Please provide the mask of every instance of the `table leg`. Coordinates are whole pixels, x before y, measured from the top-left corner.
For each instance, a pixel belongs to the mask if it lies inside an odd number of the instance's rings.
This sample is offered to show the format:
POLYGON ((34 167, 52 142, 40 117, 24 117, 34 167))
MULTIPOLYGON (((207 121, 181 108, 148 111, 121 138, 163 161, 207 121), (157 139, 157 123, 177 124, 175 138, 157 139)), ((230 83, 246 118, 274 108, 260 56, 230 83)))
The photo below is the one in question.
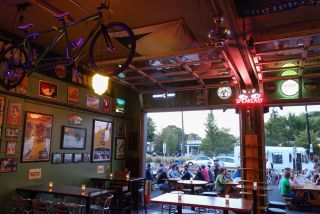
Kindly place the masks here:
POLYGON ((179 205, 177 207, 177 212, 178 214, 182 214, 182 207, 183 206, 179 205))
POLYGON ((228 214, 228 210, 223 210, 223 214, 228 214))
MULTIPOLYGON (((194 195, 195 193, 194 189, 194 185, 191 185, 191 194, 194 195)), ((194 212, 195 208, 196 207, 191 207, 191 211, 192 209, 194 212)))
POLYGON ((90 198, 86 198, 85 201, 85 212, 86 214, 90 214, 90 198))
POLYGON ((253 190, 253 213, 256 214, 257 212, 257 190, 253 190))

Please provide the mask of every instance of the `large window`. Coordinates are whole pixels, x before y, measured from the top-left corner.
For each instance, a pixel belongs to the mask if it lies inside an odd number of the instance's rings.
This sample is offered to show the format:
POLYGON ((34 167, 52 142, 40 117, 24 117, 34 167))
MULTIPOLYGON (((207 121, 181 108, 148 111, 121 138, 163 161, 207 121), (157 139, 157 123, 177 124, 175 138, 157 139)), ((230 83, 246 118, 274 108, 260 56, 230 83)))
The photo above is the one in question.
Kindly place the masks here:
POLYGON ((273 164, 282 164, 283 163, 282 154, 283 153, 272 153, 272 160, 273 164))

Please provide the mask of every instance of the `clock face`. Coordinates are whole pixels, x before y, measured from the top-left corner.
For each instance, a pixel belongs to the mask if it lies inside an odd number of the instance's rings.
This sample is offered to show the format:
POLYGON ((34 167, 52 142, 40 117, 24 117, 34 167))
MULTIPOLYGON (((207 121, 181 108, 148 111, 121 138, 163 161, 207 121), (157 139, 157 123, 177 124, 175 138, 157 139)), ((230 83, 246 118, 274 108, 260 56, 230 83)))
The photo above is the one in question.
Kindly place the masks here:
POLYGON ((232 89, 229 87, 222 87, 218 88, 218 89, 217 93, 220 98, 225 100, 226 99, 230 98, 232 94, 232 89))

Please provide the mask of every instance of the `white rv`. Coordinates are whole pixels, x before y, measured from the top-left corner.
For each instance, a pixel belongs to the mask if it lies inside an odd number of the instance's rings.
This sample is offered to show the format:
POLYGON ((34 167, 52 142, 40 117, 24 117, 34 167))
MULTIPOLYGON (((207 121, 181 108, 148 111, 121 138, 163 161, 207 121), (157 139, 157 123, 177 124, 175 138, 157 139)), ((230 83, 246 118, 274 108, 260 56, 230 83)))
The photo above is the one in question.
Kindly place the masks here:
MULTIPOLYGON (((266 146, 265 148, 266 156, 267 160, 273 165, 273 169, 280 171, 286 168, 296 169, 297 170, 301 170, 307 168, 310 170, 314 169, 313 168, 313 164, 312 162, 308 160, 308 157, 305 149, 301 147, 284 147, 266 146)), ((235 162, 240 164, 240 146, 236 146, 235 148, 234 146, 234 156, 235 162)))

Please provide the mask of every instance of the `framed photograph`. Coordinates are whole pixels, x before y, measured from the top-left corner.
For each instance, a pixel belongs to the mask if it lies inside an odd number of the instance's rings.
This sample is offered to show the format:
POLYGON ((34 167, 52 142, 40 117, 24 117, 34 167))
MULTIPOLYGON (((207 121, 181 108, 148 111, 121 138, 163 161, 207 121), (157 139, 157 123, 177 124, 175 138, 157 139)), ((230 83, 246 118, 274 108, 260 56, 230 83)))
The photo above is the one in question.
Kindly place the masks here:
POLYGON ((21 125, 22 109, 22 104, 18 102, 10 101, 8 102, 7 119, 6 121, 7 125, 21 125))
POLYGON ((116 98, 115 101, 115 112, 120 113, 125 113, 126 102, 125 100, 120 98, 116 98))
POLYGON ((102 102, 102 111, 106 113, 110 112, 111 110, 111 98, 109 97, 103 97, 102 102))
POLYGON ((82 160, 82 162, 90 162, 91 158, 91 157, 90 153, 83 153, 82 160))
POLYGON ((5 137, 8 138, 18 138, 19 136, 19 128, 15 128, 7 127, 5 130, 5 137))
POLYGON ((68 102, 79 103, 79 88, 71 86, 68 86, 67 91, 68 89, 67 94, 68 94, 67 99, 68 102))
POLYGON ((64 153, 63 156, 63 163, 72 163, 73 161, 73 154, 71 153, 64 153))
POLYGON ((4 117, 5 101, 5 97, 0 96, 0 138, 2 137, 2 133, 3 121, 4 117))
POLYGON ((22 153, 21 161, 24 162, 47 161, 51 160, 50 159, 51 135, 52 131, 53 117, 52 115, 42 114, 43 113, 26 112, 25 117, 24 136, 22 146, 22 153))
POLYGON ((39 82, 39 95, 44 97, 51 98, 57 98, 58 89, 56 84, 55 84, 41 80, 39 82))
POLYGON ((74 163, 78 163, 82 162, 82 153, 74 153, 76 154, 72 154, 74 155, 73 160, 74 163))
POLYGON ((9 140, 6 142, 6 153, 5 151, 6 156, 15 155, 16 151, 16 149, 17 141, 13 141, 9 140))
POLYGON ((123 159, 124 157, 124 152, 125 142, 125 138, 116 138, 116 144, 115 155, 115 159, 123 159))
POLYGON ((52 164, 61 164, 63 159, 62 154, 63 153, 52 153, 52 164))
POLYGON ((85 149, 86 143, 86 129, 84 128, 73 127, 67 126, 62 126, 62 141, 61 148, 64 149, 85 149))
POLYGON ((92 153, 91 158, 92 156, 92 162, 96 162, 109 161, 111 160, 111 155, 112 147, 111 149, 112 143, 112 122, 102 121, 98 120, 94 120, 93 130, 92 153))
POLYGON ((17 157, 8 157, 4 158, 1 158, 0 161, 0 173, 5 173, 16 172, 17 168, 17 161, 18 163, 17 157))
POLYGON ((94 109, 100 110, 99 109, 99 103, 100 105, 99 101, 99 98, 100 97, 89 94, 87 94, 87 107, 94 109))
POLYGON ((125 137, 126 133, 126 120, 119 119, 118 122, 118 131, 117 129, 118 133, 118 137, 125 137))

